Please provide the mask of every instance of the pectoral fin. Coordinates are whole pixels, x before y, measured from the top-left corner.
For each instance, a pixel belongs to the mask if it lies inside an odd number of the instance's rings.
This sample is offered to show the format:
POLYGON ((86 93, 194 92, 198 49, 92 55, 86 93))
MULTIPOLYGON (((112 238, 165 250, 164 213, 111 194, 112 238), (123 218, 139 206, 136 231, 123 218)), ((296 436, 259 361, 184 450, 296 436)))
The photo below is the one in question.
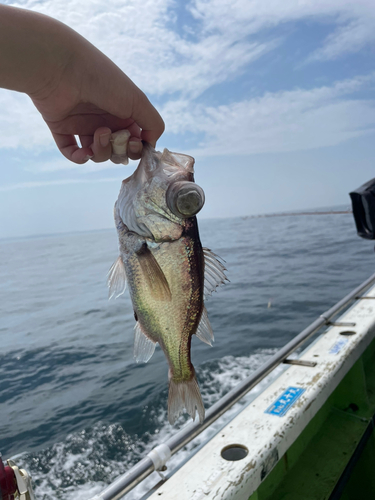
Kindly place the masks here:
POLYGON ((147 362, 152 356, 155 350, 156 343, 151 340, 144 334, 138 321, 137 322, 134 329, 135 330, 134 343, 134 357, 137 363, 140 362, 147 362))
POLYGON ((155 299, 158 300, 171 301, 171 294, 169 286, 165 276, 162 270, 145 242, 140 249, 136 253, 143 275, 155 299))
POLYGON ((122 294, 123 294, 126 288, 126 277, 125 268, 121 257, 120 255, 111 267, 108 273, 108 277, 107 284, 109 288, 109 300, 114 296, 116 298, 122 294))
POLYGON ((209 345, 212 346, 212 341, 214 340, 214 336, 213 331, 208 318, 206 307, 204 307, 202 313, 200 322, 197 330, 196 335, 200 340, 209 345))
POLYGON ((224 265, 221 261, 219 257, 210 250, 206 248, 203 248, 204 257, 205 261, 204 282, 204 298, 208 297, 215 289, 226 281, 229 281, 226 276, 224 272, 226 269, 224 265))

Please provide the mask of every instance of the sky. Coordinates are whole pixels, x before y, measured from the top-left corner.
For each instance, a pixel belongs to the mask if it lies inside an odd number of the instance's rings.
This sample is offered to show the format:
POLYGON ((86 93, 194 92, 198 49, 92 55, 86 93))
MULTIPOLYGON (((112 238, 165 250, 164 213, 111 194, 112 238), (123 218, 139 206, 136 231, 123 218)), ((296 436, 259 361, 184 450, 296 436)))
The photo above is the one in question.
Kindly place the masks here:
MULTIPOLYGON (((156 147, 195 156, 195 181, 205 189, 206 203, 200 218, 230 217, 350 204, 348 193, 375 176, 375 12, 373 0, 141 0, 21 0, 14 2, 0 0, 1 3, 34 10, 54 17, 75 29, 114 61, 147 95, 163 117, 166 128, 156 147)), ((65 159, 57 149, 47 127, 26 95, 0 89, 0 238, 108 228, 113 226, 113 206, 120 188, 121 180, 131 175, 138 163, 118 166, 111 163, 77 165, 65 159)))

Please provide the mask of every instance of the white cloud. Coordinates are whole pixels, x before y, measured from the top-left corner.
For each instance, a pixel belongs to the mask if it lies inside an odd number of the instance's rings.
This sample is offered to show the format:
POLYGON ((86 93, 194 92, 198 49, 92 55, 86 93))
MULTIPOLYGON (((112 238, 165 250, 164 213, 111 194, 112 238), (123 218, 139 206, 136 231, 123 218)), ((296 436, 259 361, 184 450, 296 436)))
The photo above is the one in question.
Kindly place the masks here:
POLYGON ((339 27, 336 31, 327 37, 324 45, 318 49, 309 57, 308 61, 319 60, 330 60, 335 59, 344 54, 357 52, 371 42, 375 42, 375 6, 373 7, 374 15, 365 16, 363 19, 357 19, 344 25, 339 27))
POLYGON ((194 107, 187 101, 182 100, 168 103, 162 110, 168 129, 176 134, 182 134, 189 131, 200 134, 203 139, 194 151, 189 152, 193 155, 235 155, 302 150, 335 145, 349 139, 375 131, 375 100, 350 99, 346 97, 359 89, 375 77, 359 77, 355 79, 338 82, 331 87, 322 87, 309 90, 298 90, 274 93, 267 93, 261 97, 214 108, 198 105, 194 107))
MULTIPOLYGON (((298 130, 310 130, 310 144, 333 143, 363 132, 360 128, 371 122, 372 104, 356 101, 337 100, 338 85, 327 97, 333 101, 318 101, 318 109, 305 109, 311 95, 320 96, 323 90, 292 91, 266 95, 259 99, 249 99, 226 106, 207 107, 203 104, 196 104, 196 98, 217 84, 235 79, 249 68, 249 64, 276 47, 280 40, 268 30, 266 38, 263 30, 273 28, 283 23, 305 20, 332 22, 337 28, 310 57, 314 59, 331 59, 359 49, 375 38, 373 0, 270 0, 193 0, 179 5, 188 10, 195 21, 177 21, 175 9, 177 2, 173 0, 126 0, 102 0, 78 2, 74 0, 19 0, 12 4, 50 15, 64 22, 78 31, 114 60, 148 95, 159 96, 160 102, 171 101, 160 107, 167 124, 167 131, 201 131, 204 135, 205 151, 223 150, 218 137, 226 130, 235 130, 232 139, 241 151, 247 149, 253 150, 256 146, 244 146, 240 141, 260 135, 253 123, 261 127, 271 124, 278 137, 289 137, 293 125, 288 120, 289 115, 300 124, 298 130), (343 122, 335 124, 336 117, 347 124, 347 113, 358 118, 344 130, 343 122), (317 121, 320 112, 326 123, 326 136, 321 133, 322 128, 317 121), (299 99, 299 112, 295 110, 293 99, 299 99), (292 108, 284 110, 283 103, 292 108), (272 102, 273 110, 266 106, 272 102), (282 132, 282 126, 289 127, 282 132), (319 128, 313 131, 314 124, 319 128)), ((40 116, 26 96, 0 90, 0 148, 34 148, 55 149, 54 143, 49 131, 40 116)), ((60 162, 56 167, 50 164, 41 165, 39 170, 51 171, 69 168, 60 162)), ((280 140, 279 148, 292 148, 292 140, 280 140)), ((302 138, 298 142, 301 148, 307 142, 302 138)), ((272 139, 270 144, 278 144, 276 139, 272 139)), ((265 128, 263 137, 269 137, 265 128)), ((256 148, 262 149, 262 140, 256 148)))
POLYGON ((144 0, 140 3, 136 0, 103 0, 79 2, 75 0, 19 0, 12 4, 38 11, 54 17, 69 25, 83 35, 115 61, 147 94, 160 96, 178 91, 193 97, 199 95, 212 85, 233 78, 253 61, 280 43, 269 31, 265 41, 261 30, 272 28, 284 23, 299 21, 331 22, 338 27, 314 53, 313 58, 335 58, 343 53, 356 51, 375 39, 375 12, 373 0, 267 0, 192 0, 144 0), (195 18, 195 24, 188 20, 177 22, 176 7, 178 3, 195 18))
POLYGON ((237 36, 247 34, 255 34, 264 29, 271 28, 284 23, 304 20, 308 21, 325 22, 329 21, 337 26, 336 30, 325 39, 322 46, 313 54, 312 59, 334 59, 345 53, 350 53, 358 51, 364 46, 375 41, 375 10, 373 0, 270 0, 266 2, 262 0, 235 0, 231 2, 224 0, 194 0, 189 5, 193 15, 201 21, 206 31, 215 30, 221 24, 223 30, 237 33, 237 36))
MULTIPOLYGON (((173 11, 175 4, 174 0, 145 0, 141 4, 135 0, 106 0, 78 2, 74 0, 20 0, 12 5, 34 10, 54 17, 69 25, 83 35, 116 62, 147 94, 160 96, 176 92, 191 98, 196 97, 213 85, 235 77, 248 64, 273 47, 275 43, 272 39, 266 43, 248 42, 243 36, 216 30, 208 35, 200 35, 191 40, 174 30, 173 11)), ((0 89, 0 148, 37 148, 42 146, 52 150, 55 146, 51 135, 39 114, 26 96, 0 89)))
MULTIPOLYGON (((374 84, 375 76, 371 75, 342 81, 330 86, 325 86, 308 90, 299 89, 274 93, 266 93, 261 97, 254 98, 215 107, 197 103, 187 98, 168 101, 161 109, 169 133, 181 135, 188 133, 199 134, 200 142, 192 153, 194 155, 250 154, 268 152, 301 150, 335 145, 354 137, 374 132, 375 122, 375 100, 355 99, 352 94, 374 84)), ((25 101, 24 96, 9 94, 11 98, 7 103, 8 109, 2 120, 8 121, 7 132, 0 134, 0 147, 31 147, 50 143, 49 131, 39 117, 40 124, 30 126, 36 118, 31 104, 25 101), (15 121, 18 115, 26 117, 25 121, 15 121)), ((90 162, 80 166, 62 158, 57 160, 37 162, 31 160, 24 169, 38 174, 69 170, 82 174, 102 170, 123 168, 109 162, 97 164, 90 162)), ((7 106, 3 100, 3 108, 7 106)))
POLYGON ((12 4, 38 11, 56 18, 72 27, 99 48, 118 64, 147 94, 158 95, 179 92, 193 96, 199 95, 212 85, 232 78, 250 62, 256 59, 275 45, 273 40, 266 42, 248 41, 245 33, 238 33, 234 30, 223 30, 220 25, 209 32, 201 30, 192 36, 186 37, 186 31, 178 32, 175 21, 176 17, 174 11, 177 3, 173 0, 145 0, 141 3, 136 0, 114 0, 82 2, 78 3, 74 0, 46 0, 42 2, 34 0, 21 0, 12 4))
POLYGON ((20 148, 31 149, 40 146, 47 147, 51 147, 54 143, 51 133, 39 113, 33 105, 28 96, 18 93, 0 89, 0 148, 20 148))

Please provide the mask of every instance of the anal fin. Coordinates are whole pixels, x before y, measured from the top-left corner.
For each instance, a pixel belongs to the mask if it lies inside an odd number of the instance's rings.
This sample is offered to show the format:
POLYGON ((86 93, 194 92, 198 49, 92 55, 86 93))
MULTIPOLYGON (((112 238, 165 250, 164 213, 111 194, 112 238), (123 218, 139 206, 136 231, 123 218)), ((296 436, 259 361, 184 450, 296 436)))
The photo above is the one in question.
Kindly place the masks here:
POLYGON ((135 333, 134 334, 134 357, 137 363, 142 362, 146 363, 152 356, 155 350, 156 344, 144 334, 138 321, 137 322, 134 329, 135 333))
POLYGON ((207 344, 211 346, 214 339, 214 336, 213 331, 208 318, 206 307, 204 305, 201 317, 200 322, 197 329, 196 336, 202 341, 207 344))

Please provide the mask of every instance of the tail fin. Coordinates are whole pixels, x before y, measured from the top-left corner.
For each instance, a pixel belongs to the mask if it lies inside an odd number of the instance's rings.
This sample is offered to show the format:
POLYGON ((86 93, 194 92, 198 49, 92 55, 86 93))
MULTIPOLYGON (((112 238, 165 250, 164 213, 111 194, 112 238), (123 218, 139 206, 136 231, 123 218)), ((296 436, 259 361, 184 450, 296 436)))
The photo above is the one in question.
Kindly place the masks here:
POLYGON ((178 417, 183 413, 185 408, 188 414, 195 420, 196 410, 198 413, 200 423, 204 422, 205 410, 195 374, 193 376, 189 381, 181 381, 177 382, 173 380, 171 372, 169 372, 169 386, 168 409, 168 419, 170 424, 174 424, 178 417))

